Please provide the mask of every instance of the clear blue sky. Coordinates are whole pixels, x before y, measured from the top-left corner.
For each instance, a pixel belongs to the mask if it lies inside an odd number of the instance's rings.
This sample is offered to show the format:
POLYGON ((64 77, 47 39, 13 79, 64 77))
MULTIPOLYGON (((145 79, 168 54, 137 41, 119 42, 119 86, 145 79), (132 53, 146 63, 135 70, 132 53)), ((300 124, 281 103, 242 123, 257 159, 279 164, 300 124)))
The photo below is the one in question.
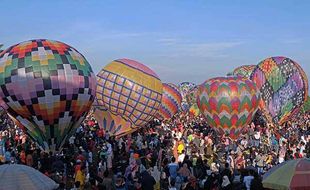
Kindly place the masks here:
POLYGON ((211 1, 205 0, 175 0, 137 1, 133 0, 123 1, 110 0, 98 1, 70 0, 62 1, 17 1, 5 0, 0 3, 1 15, 0 42, 6 47, 28 39, 44 38, 62 41, 78 49, 88 60, 96 73, 105 65, 114 59, 123 58, 129 58, 137 60, 145 64, 154 70, 164 82, 178 83, 184 81, 191 81, 198 84, 209 78, 224 75, 238 66, 246 64, 256 64, 260 61, 270 56, 284 55, 298 62, 310 77, 310 1, 304 0, 287 1, 283 0, 242 0, 211 1))

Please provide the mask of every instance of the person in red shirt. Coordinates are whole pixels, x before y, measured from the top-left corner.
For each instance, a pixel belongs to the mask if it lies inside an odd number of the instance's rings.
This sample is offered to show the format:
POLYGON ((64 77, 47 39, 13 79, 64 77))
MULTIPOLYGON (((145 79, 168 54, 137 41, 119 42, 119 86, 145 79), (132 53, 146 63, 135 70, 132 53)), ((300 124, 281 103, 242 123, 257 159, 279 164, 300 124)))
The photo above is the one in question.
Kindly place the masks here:
POLYGON ((81 149, 79 152, 79 154, 76 158, 76 160, 81 160, 79 161, 83 162, 87 159, 83 156, 81 149))

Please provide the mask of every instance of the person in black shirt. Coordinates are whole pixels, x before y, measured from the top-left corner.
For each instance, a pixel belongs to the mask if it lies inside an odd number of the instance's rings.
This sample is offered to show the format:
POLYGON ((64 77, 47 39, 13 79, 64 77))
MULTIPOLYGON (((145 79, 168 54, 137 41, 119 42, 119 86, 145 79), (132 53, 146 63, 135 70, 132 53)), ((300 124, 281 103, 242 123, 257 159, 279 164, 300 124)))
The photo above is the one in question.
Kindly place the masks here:
POLYGON ((223 171, 219 174, 221 174, 221 184, 223 180, 224 175, 225 177, 226 175, 231 183, 232 181, 232 173, 229 167, 229 163, 225 163, 225 167, 223 171))

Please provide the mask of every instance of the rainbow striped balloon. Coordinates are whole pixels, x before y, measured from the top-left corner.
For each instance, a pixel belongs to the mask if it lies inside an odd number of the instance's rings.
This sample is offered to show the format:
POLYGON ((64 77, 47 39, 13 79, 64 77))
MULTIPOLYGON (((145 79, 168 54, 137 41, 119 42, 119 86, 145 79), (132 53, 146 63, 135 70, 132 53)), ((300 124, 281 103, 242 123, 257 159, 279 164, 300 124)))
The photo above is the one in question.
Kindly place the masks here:
POLYGON ((254 83, 248 79, 240 77, 221 77, 217 78, 210 79, 205 82, 199 87, 198 92, 197 104, 202 114, 206 117, 208 124, 214 128, 220 135, 225 134, 230 136, 231 138, 236 139, 242 131, 245 126, 249 124, 252 120, 258 108, 260 97, 259 92, 256 87, 254 83))
POLYGON ((163 83, 163 94, 161 104, 159 111, 160 118, 165 119, 169 119, 181 109, 182 96, 179 89, 176 85, 169 83, 163 83))

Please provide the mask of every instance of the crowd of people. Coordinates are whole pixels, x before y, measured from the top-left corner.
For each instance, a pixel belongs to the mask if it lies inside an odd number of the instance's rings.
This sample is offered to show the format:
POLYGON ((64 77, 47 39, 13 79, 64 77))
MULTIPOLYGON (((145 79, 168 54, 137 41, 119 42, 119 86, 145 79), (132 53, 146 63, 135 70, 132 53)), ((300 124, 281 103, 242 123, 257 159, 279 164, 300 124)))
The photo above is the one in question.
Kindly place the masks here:
POLYGON ((275 127, 270 125, 261 117, 257 117, 244 131, 236 141, 225 135, 220 136, 206 123, 203 117, 194 117, 188 114, 180 113, 168 121, 161 122, 155 119, 146 126, 131 134, 117 138, 100 128, 93 115, 89 114, 73 136, 69 138, 62 151, 57 154, 48 153, 40 150, 14 123, 5 113, 0 117, 0 164, 11 163, 24 164, 37 169, 60 184, 59 189, 130 190, 201 190, 205 189, 218 190, 244 189, 249 190, 262 189, 262 175, 272 167, 287 160, 306 157, 310 157, 310 113, 304 113, 298 115, 284 125, 275 127))

